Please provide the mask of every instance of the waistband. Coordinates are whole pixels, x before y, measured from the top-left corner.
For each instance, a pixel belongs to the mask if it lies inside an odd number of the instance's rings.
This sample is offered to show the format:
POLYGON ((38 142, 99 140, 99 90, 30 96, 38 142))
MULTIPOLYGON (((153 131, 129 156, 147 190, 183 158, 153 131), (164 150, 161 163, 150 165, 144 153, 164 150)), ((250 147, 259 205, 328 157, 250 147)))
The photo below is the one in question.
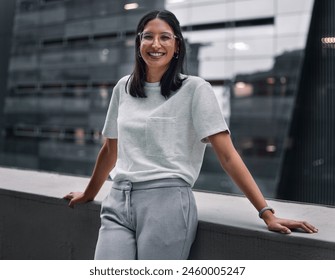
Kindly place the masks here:
POLYGON ((164 178, 166 179, 161 179, 151 180, 139 182, 132 182, 128 180, 121 181, 115 182, 117 181, 113 181, 112 188, 120 190, 126 190, 124 191, 130 190, 135 191, 139 190, 143 190, 159 188, 181 187, 192 187, 187 182, 182 179, 178 178, 164 178))

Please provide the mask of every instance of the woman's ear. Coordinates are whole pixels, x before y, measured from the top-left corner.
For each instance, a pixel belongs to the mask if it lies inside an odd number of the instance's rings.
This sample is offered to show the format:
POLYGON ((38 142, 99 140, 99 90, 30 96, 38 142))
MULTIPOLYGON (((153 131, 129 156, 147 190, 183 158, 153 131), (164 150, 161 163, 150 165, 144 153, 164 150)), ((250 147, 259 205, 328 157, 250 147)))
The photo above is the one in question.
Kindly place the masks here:
POLYGON ((178 39, 177 41, 176 39, 175 51, 173 52, 178 53, 179 53, 179 48, 180 50, 179 44, 180 44, 178 39))

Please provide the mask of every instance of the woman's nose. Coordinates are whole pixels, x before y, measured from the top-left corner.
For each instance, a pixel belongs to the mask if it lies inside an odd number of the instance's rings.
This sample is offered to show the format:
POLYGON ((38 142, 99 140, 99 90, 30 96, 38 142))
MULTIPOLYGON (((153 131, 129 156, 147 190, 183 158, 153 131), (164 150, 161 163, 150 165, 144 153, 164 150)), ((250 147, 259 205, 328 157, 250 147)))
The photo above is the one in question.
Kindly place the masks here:
POLYGON ((154 37, 152 45, 154 47, 159 47, 161 45, 160 42, 159 37, 157 36, 155 37, 154 37))

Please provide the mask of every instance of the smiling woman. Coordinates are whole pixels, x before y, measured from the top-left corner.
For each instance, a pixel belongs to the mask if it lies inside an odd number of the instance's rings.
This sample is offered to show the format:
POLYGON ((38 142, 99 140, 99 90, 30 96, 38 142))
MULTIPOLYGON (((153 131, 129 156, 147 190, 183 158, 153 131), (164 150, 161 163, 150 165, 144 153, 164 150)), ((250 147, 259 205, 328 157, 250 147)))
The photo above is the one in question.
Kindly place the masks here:
POLYGON ((114 88, 104 127, 102 133, 106 139, 97 159, 91 179, 85 191, 66 195, 71 207, 77 203, 93 200, 109 175, 114 180, 109 194, 102 203, 101 216, 101 226, 95 254, 95 259, 187 259, 192 244, 195 238, 198 222, 196 206, 192 188, 199 175, 207 142, 211 143, 223 167, 259 212, 259 217, 265 221, 269 230, 290 234, 290 229, 300 228, 309 233, 318 232, 315 227, 306 222, 276 218, 273 208, 268 206, 261 192, 232 144, 229 130, 211 85, 200 77, 185 75, 183 69, 186 48, 178 20, 170 11, 152 11, 142 18, 137 26, 135 49, 135 66, 132 74, 122 78, 114 88))
POLYGON ((159 82, 161 78, 166 71, 174 55, 178 53, 178 43, 174 39, 179 37, 174 35, 171 27, 164 21, 158 18, 157 18, 147 23, 144 30, 140 34, 141 45, 140 48, 140 54, 146 65, 146 78, 147 82, 159 82))
POLYGON ((134 71, 128 82, 130 83, 129 92, 133 97, 147 97, 143 89, 143 81, 152 82, 160 82, 162 95, 166 98, 170 96, 171 91, 175 91, 180 88, 184 79, 179 73, 184 73, 183 65, 186 52, 186 47, 179 23, 175 16, 170 16, 169 12, 162 12, 154 11, 144 16, 140 21, 137 28, 137 35, 135 45, 135 66, 134 71))

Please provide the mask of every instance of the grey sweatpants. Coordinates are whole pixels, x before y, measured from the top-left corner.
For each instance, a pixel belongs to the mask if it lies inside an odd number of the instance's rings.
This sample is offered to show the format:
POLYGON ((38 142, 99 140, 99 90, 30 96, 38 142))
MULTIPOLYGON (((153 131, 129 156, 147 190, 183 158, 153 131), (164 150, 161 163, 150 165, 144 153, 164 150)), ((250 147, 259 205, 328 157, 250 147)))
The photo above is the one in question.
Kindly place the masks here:
POLYGON ((109 194, 102 203, 101 216, 101 226, 97 243, 95 255, 95 259, 140 259, 144 260, 153 259, 159 260, 164 259, 187 259, 190 249, 195 237, 198 223, 197 210, 194 197, 190 185, 181 179, 162 179, 137 183, 131 183, 130 181, 114 182, 109 194))

